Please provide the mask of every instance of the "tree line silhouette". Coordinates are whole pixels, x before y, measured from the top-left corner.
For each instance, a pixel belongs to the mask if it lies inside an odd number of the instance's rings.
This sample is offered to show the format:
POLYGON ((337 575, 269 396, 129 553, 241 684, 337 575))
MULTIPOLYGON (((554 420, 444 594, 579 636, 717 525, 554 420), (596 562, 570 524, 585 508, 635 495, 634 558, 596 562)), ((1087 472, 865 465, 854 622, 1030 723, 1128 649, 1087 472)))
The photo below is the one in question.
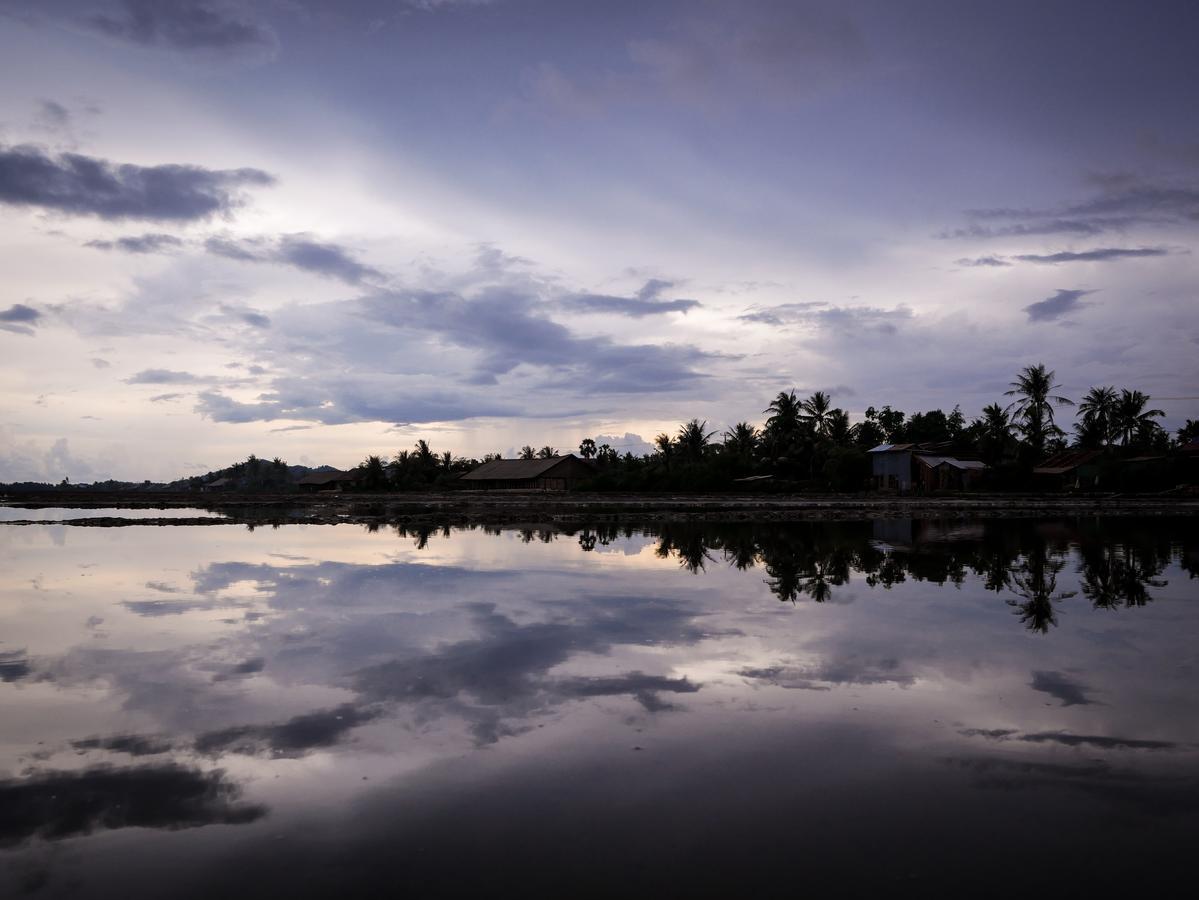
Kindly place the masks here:
MULTIPOLYGON (((858 423, 823 390, 802 398, 793 390, 778 393, 764 409, 762 425, 740 421, 719 434, 705 419, 693 418, 681 424, 675 432, 656 435, 652 452, 636 455, 586 436, 574 452, 595 464, 596 477, 584 487, 594 490, 722 490, 746 478, 742 484, 773 481, 789 489, 861 490, 869 480, 869 449, 883 443, 911 443, 942 446, 945 453, 981 460, 990 466, 989 483, 994 488, 1027 487, 1033 466, 1048 455, 1069 448, 1104 450, 1113 461, 1147 453, 1169 454, 1172 440, 1158 421, 1165 413, 1150 406, 1151 397, 1140 391, 1096 385, 1079 401, 1071 435, 1057 423, 1059 412, 1076 404, 1061 394, 1055 372, 1040 364, 1025 367, 1005 391, 1005 400, 986 405, 979 416, 969 421, 957 405, 948 413, 938 408, 909 415, 888 405, 868 408, 858 423)), ((460 475, 501 455, 493 452, 481 460, 433 452, 423 439, 411 450, 401 450, 389 461, 381 456, 368 456, 359 467, 363 474, 360 485, 367 490, 406 490, 454 487, 460 475)), ((523 446, 519 459, 549 459, 559 455, 558 448, 523 446)), ((1176 434, 1177 446, 1199 438, 1199 422, 1190 419, 1176 434)))

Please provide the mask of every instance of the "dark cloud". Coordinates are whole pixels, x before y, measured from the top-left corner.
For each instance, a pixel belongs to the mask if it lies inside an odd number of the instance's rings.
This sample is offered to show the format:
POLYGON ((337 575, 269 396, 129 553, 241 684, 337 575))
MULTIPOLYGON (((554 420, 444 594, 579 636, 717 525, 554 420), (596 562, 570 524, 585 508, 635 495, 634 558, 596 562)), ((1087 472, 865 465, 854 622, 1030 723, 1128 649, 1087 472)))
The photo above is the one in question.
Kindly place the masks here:
POLYGON ((162 369, 146 369, 124 380, 127 384, 159 384, 194 383, 199 378, 190 372, 162 369))
POLYGON ((213 602, 205 600, 145 600, 143 601, 123 601, 121 605, 136 615, 144 617, 156 617, 178 615, 191 611, 202 609, 209 609, 213 607, 213 602))
POLYGON ((1001 257, 995 256, 984 256, 975 258, 959 258, 956 262, 957 265, 968 267, 1007 267, 1012 264, 1001 257))
POLYGON ((84 246, 105 250, 118 250, 129 253, 140 254, 158 253, 183 246, 183 241, 173 235, 161 233, 147 233, 136 236, 126 236, 111 240, 94 240, 87 242, 84 246))
POLYGON ((348 249, 333 243, 320 241, 307 234, 291 234, 274 239, 258 238, 237 240, 225 237, 212 237, 205 242, 206 249, 212 254, 243 262, 268 262, 289 265, 304 271, 341 280, 351 284, 385 280, 384 274, 378 270, 355 260, 348 249))
POLYGON ((1168 255, 1169 251, 1163 248, 1102 248, 1087 251, 1075 252, 1061 252, 1045 255, 1028 254, 1015 256, 1020 261, 1047 264, 1054 264, 1066 262, 1079 262, 1110 261, 1129 258, 1155 257, 1168 255))
POLYGON ((376 709, 362 709, 349 704, 344 704, 335 708, 299 715, 281 724, 236 726, 206 733, 197 737, 194 746, 197 752, 208 755, 230 752, 251 755, 268 755, 280 758, 302 756, 310 751, 335 745, 351 730, 376 718, 381 712, 376 709))
POLYGON ((277 38, 269 28, 246 17, 244 9, 227 3, 196 0, 122 0, 120 11, 114 14, 96 13, 85 20, 86 26, 105 36, 141 46, 162 47, 191 52, 204 52, 228 55, 270 56, 277 50, 277 38))
MULTIPOLYGON (((1178 747, 1176 743, 1168 741, 1089 735, 1078 735, 1061 732, 1042 732, 1022 735, 1019 740, 1032 743, 1055 743, 1067 746, 1091 746, 1103 749, 1148 749, 1157 750, 1174 749, 1178 747)), ((1093 702, 1085 699, 1081 701, 1073 701, 1086 703, 1093 702)), ((1070 702, 1062 705, 1072 705, 1070 702)))
POLYGON ((149 398, 150 402, 166 402, 171 401, 185 397, 187 395, 183 393, 163 393, 165 394, 154 395, 149 398))
POLYGON ((895 684, 906 686, 914 683, 915 677, 906 671, 896 658, 870 659, 846 658, 841 660, 827 660, 817 665, 805 667, 779 665, 766 667, 742 669, 739 673, 742 677, 758 682, 789 689, 818 690, 829 690, 832 685, 849 684, 895 684))
POLYGON ((21 680, 29 676, 32 670, 24 650, 0 652, 0 681, 7 682, 13 682, 21 680))
MULTIPOLYGON (((310 353, 321 362, 307 374, 281 375, 272 380, 270 391, 249 402, 236 401, 215 390, 198 396, 197 411, 217 421, 240 422, 288 419, 334 424, 362 421, 401 422, 459 421, 467 418, 549 414, 544 400, 526 407, 525 388, 520 395, 486 389, 517 369, 544 379, 550 389, 564 390, 563 385, 585 385, 588 397, 687 390, 707 377, 698 369, 715 355, 687 345, 624 344, 606 336, 580 337, 544 314, 548 305, 534 289, 493 285, 470 295, 447 291, 388 291, 303 311, 305 324, 319 311, 329 312, 318 333, 312 333, 310 353), (395 373, 412 367, 411 356, 425 354, 439 377, 406 377, 395 373), (369 355, 373 351, 376 369, 372 371, 369 355)), ((273 330, 292 359, 301 345, 294 336, 296 309, 273 312, 273 330)))
POLYGON ((912 313, 909 308, 902 306, 891 309, 861 306, 840 307, 823 302, 797 302, 764 307, 753 307, 738 317, 739 321, 771 325, 776 327, 799 326, 808 326, 851 334, 873 333, 886 335, 896 333, 900 324, 912 318, 912 313))
POLYGON ((145 587, 162 593, 175 594, 181 593, 181 589, 173 585, 164 582, 154 581, 146 582, 145 587))
POLYGON ((261 328, 266 328, 270 327, 271 321, 270 317, 264 314, 256 312, 248 311, 240 314, 243 321, 254 327, 261 328))
POLYGON ((157 755, 169 752, 174 748, 173 743, 164 737, 130 734, 101 737, 93 737, 72 741, 71 746, 80 751, 101 750, 133 756, 157 755))
POLYGON ((661 292, 673 286, 673 282, 650 278, 634 297, 627 297, 584 293, 565 296, 560 302, 566 308, 573 311, 588 313, 609 313, 635 317, 641 317, 676 312, 685 313, 702 305, 698 301, 690 299, 660 299, 661 292))
POLYGON ((971 737, 982 737, 993 740, 1005 740, 1018 733, 1015 729, 990 729, 968 728, 959 731, 958 733, 964 736, 971 737))
POLYGON ((246 824, 262 818, 268 812, 264 806, 238 803, 242 790, 219 770, 208 772, 173 764, 126 768, 96 767, 81 771, 39 772, 24 778, 0 780, 0 846, 13 846, 34 838, 53 841, 103 830, 126 828, 147 828, 173 830, 216 824, 246 824))
POLYGON ((1009 237, 1041 236, 1063 234, 1082 236, 1094 236, 1113 228, 1131 224, 1131 220, 1125 219, 1102 222, 1064 219, 1052 219, 1045 221, 995 226, 987 226, 976 224, 940 233, 938 237, 945 239, 971 238, 981 239, 1009 237))
POLYGON ((607 654, 617 644, 647 645, 697 642, 707 636, 692 621, 692 617, 674 604, 653 600, 625 598, 591 598, 575 619, 520 623, 496 611, 492 604, 473 604, 468 607, 478 637, 441 646, 434 651, 397 659, 362 669, 354 675, 354 686, 369 699, 423 705, 458 713, 469 723, 477 741, 485 744, 524 727, 518 724, 531 713, 585 697, 632 695, 648 712, 669 709, 659 693, 692 693, 701 687, 687 680, 633 672, 597 677, 552 676, 550 672, 577 654, 607 654))
POLYGON ((1060 701, 1062 706, 1087 705, 1094 703, 1087 695, 1090 689, 1084 685, 1072 679, 1064 673, 1057 671, 1035 671, 1030 686, 1033 690, 1045 693, 1060 701))
POLYGON ((1027 315, 1030 322, 1053 321, 1084 308, 1086 304, 1080 302, 1081 298, 1094 291, 1076 289, 1072 290, 1058 289, 1054 295, 1044 300, 1033 303, 1022 308, 1027 315))
POLYGON ((33 335, 33 329, 44 316, 40 311, 24 304, 17 303, 4 310, 0 310, 0 329, 14 333, 33 335))
POLYGON ((244 203, 241 188, 271 185, 275 179, 258 169, 213 170, 187 165, 144 166, 121 164, 70 152, 55 157, 32 145, 8 147, 0 146, 0 203, 21 206, 32 206, 77 215, 89 215, 111 220, 130 219, 189 221, 229 214, 244 203))

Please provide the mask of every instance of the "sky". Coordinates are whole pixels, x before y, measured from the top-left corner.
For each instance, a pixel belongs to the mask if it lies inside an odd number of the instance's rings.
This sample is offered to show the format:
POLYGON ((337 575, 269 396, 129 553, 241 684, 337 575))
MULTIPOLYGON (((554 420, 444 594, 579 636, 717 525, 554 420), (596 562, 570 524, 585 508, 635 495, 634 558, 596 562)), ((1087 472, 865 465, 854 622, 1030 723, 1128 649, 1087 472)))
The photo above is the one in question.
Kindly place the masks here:
POLYGON ((779 390, 825 390, 855 418, 883 403, 910 412, 959 404, 968 418, 998 399, 1022 366, 1045 362, 1072 398, 1101 383, 1149 392, 1171 430, 1199 414, 1199 271, 1192 248, 1199 225, 1199 7, 1189 3, 1031 2, 543 2, 539 0, 257 0, 0 0, 0 480, 174 479, 224 466, 249 454, 344 467, 424 440, 467 456, 546 444, 567 450, 589 435, 631 452, 693 416, 717 430, 754 421, 779 390))

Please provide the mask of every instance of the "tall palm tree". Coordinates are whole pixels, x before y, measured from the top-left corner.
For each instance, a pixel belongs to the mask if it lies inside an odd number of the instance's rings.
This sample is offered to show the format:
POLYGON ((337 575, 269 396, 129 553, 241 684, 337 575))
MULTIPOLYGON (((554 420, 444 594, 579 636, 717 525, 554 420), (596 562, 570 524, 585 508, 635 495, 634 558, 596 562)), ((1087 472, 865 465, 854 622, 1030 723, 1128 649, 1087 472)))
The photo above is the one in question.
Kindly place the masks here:
POLYGON ((435 456, 426 440, 420 439, 416 442, 415 449, 415 455, 418 465, 423 468, 429 468, 435 465, 435 456))
POLYGON ((1126 447, 1133 441, 1148 441, 1161 426, 1154 419, 1165 415, 1161 409, 1145 409, 1151 397, 1138 390, 1130 391, 1124 388, 1121 392, 1113 417, 1113 434, 1119 437, 1121 445, 1126 447))
POLYGON ((988 404, 982 411, 981 426, 981 434, 984 453, 990 463, 1001 459, 1011 437, 1011 425, 1007 411, 997 403, 988 404))
POLYGON ((1067 398, 1053 393, 1061 387, 1055 381, 1055 371, 1046 369, 1044 364, 1024 367, 1005 395, 1017 397, 1007 409, 1015 414, 1014 419, 1018 427, 1036 456, 1043 456, 1047 440, 1063 433, 1054 421, 1054 405, 1075 405, 1067 398))
POLYGON ((815 432, 823 436, 827 435, 829 415, 832 411, 830 395, 822 391, 817 391, 800 403, 801 418, 811 424, 815 432))
POLYGON ((553 446, 546 445, 537 451, 537 457, 541 459, 550 459, 557 456, 557 451, 553 446))
POLYGON ((675 441, 677 447, 682 455, 689 460, 698 461, 708 452, 710 438, 716 433, 706 431, 707 421, 701 422, 697 419, 693 419, 681 425, 675 441))
POLYGON ((852 443, 854 431, 850 424, 849 415, 843 409, 837 408, 829 411, 826 428, 826 435, 828 439, 838 446, 844 446, 852 443))
POLYGON ((764 411, 771 414, 765 423, 767 431, 777 435, 788 435, 796 430, 801 420, 801 404, 794 390, 787 392, 780 392, 764 411))
POLYGON ((739 422, 731 429, 723 434, 724 441, 723 445, 726 452, 743 459, 747 459, 751 457, 757 446, 759 437, 756 427, 746 422, 739 422))
POLYGON ((584 438, 581 442, 579 448, 580 455, 585 459, 590 459, 596 455, 597 449, 594 439, 590 438, 584 438))
POLYGON ((530 445, 524 445, 521 449, 519 455, 519 459, 524 460, 531 460, 536 458, 536 450, 530 445))
POLYGON ((1077 407, 1082 419, 1074 428, 1081 444, 1087 446, 1107 445, 1111 442, 1118 399, 1116 389, 1111 386, 1098 386, 1090 389, 1077 407))

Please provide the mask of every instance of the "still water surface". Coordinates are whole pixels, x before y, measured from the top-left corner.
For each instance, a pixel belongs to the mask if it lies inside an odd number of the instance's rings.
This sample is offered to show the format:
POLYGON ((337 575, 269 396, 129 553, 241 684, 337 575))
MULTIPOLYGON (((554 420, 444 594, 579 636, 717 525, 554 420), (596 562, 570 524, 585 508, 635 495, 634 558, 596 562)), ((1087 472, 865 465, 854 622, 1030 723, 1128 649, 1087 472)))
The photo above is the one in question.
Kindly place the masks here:
POLYGON ((355 526, 84 528, 50 524, 0 527, 0 896, 451 896, 464 891, 746 896, 914 891, 979 895, 1131 884, 1146 888, 1187 874, 1199 824, 1199 530, 1192 519, 1119 519, 694 525, 556 530, 371 531, 355 526))

